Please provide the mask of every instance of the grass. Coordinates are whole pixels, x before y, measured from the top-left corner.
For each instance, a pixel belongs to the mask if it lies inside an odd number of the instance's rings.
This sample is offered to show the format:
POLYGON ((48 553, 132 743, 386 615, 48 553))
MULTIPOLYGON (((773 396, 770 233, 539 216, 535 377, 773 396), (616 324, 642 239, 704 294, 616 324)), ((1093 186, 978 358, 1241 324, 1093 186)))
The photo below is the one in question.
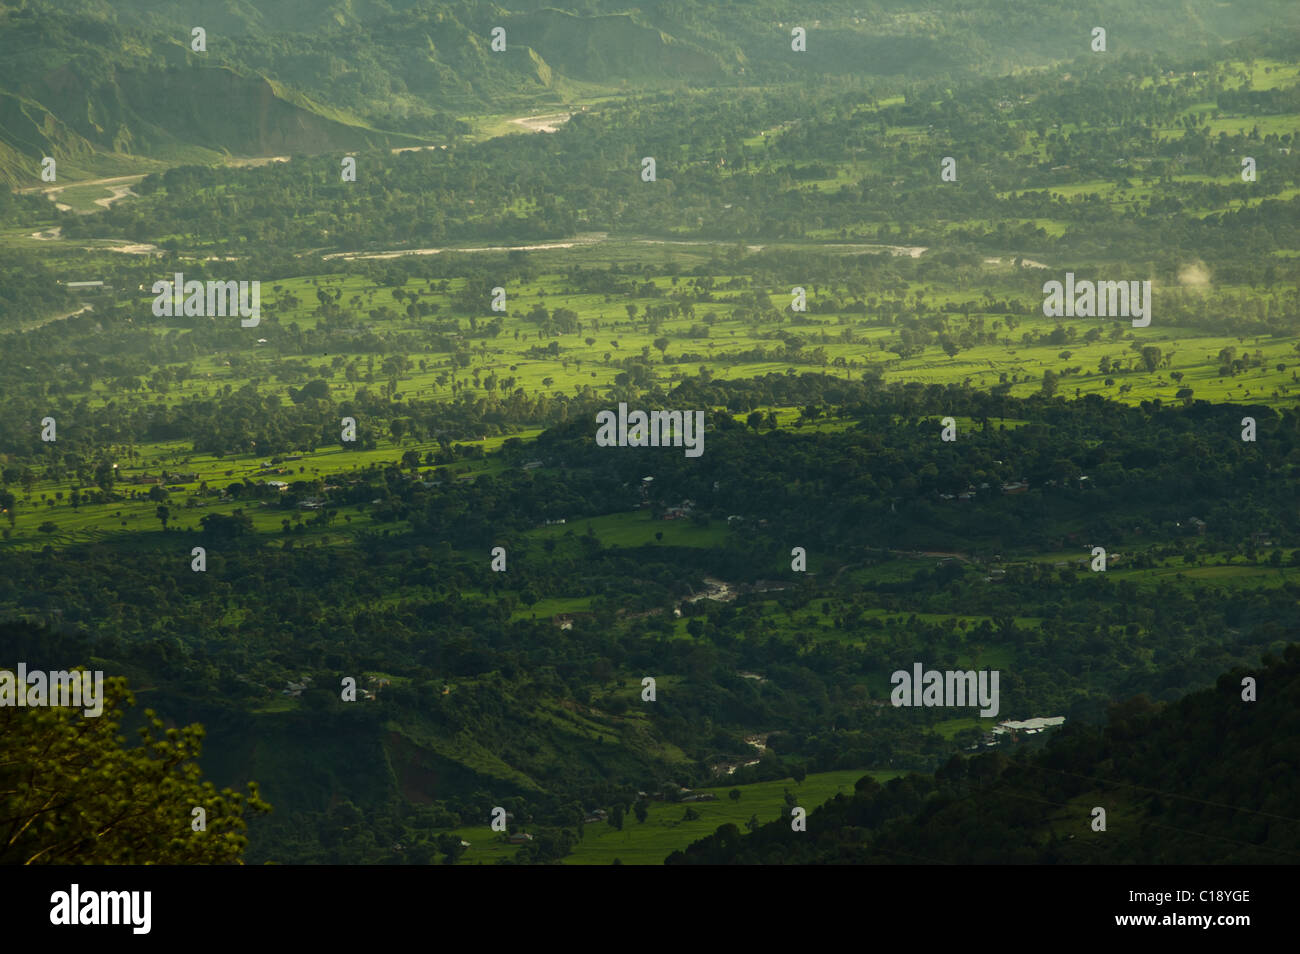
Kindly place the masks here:
MULTIPOLYGON (((997 337, 947 355, 933 345, 905 359, 890 351, 899 329, 876 314, 811 314, 793 331, 804 339, 802 355, 821 349, 823 358, 811 363, 781 352, 775 322, 747 320, 741 297, 726 294, 650 326, 645 316, 646 299, 572 291, 567 274, 572 265, 678 263, 683 277, 651 279, 662 303, 678 293, 690 268, 707 263, 719 290, 744 270, 718 264, 739 242, 593 233, 573 248, 530 253, 537 277, 507 286, 508 311, 497 337, 470 338, 467 317, 452 310, 465 281, 455 278, 440 292, 428 281, 411 279, 402 288, 435 314, 411 319, 387 289, 362 275, 305 275, 276 281, 264 290, 265 320, 235 348, 196 355, 184 382, 145 381, 135 392, 122 390, 119 382, 97 378, 64 399, 129 413, 146 404, 172 406, 253 385, 263 397, 290 401, 290 389, 316 377, 327 379, 335 402, 385 388, 384 357, 402 356, 409 362, 392 399, 451 401, 454 383, 483 398, 493 377, 501 399, 517 388, 532 396, 609 392, 629 355, 647 354, 655 382, 666 389, 706 371, 720 379, 816 371, 855 380, 878 371, 886 383, 963 384, 986 389, 1005 381, 1016 398, 1036 394, 1047 370, 1063 373, 1056 393, 1066 398, 1096 394, 1131 404, 1157 399, 1170 404, 1184 387, 1198 400, 1295 407, 1299 398, 1295 334, 1244 342, 1203 328, 1164 325, 1158 310, 1149 328, 1085 319, 1059 322, 1032 311, 1009 330, 1002 315, 986 310, 994 299, 1025 299, 1024 275, 1014 274, 1010 250, 978 270, 978 286, 900 281, 889 293, 909 299, 923 291, 932 307, 950 306, 953 337, 975 326, 997 337), (454 319, 472 367, 452 372, 450 354, 397 345, 386 356, 347 353, 307 357, 296 347, 296 335, 316 330, 316 291, 334 290, 357 326, 394 342, 434 321, 454 319), (576 311, 582 330, 543 339, 525 315, 534 304, 576 311), (1225 345, 1259 354, 1263 366, 1220 378, 1217 354, 1225 345), (1134 347, 1159 346, 1168 360, 1151 372, 1141 367, 1134 347), (562 349, 558 357, 529 355, 529 348, 555 343, 562 349), (1050 344, 1046 337, 1059 323, 1067 333, 1065 344, 1050 344), (1121 364, 1119 371, 1099 372, 1102 358, 1121 364), (709 337, 687 337, 693 326, 704 325, 709 337), (758 348, 768 350, 766 357, 735 357, 758 348), (669 339, 664 355, 653 344, 661 334, 669 339), (391 312, 373 319, 370 312, 387 305, 391 312), (1026 332, 1043 336, 1026 345, 1026 332)), ((167 442, 113 449, 122 478, 165 469, 194 471, 198 478, 170 494, 171 526, 194 529, 203 513, 249 511, 259 532, 274 534, 303 515, 247 503, 192 496, 200 480, 218 488, 245 480, 336 480, 374 464, 395 464, 405 451, 437 451, 433 442, 389 442, 389 418, 361 422, 378 432, 379 446, 369 452, 328 446, 306 454, 287 475, 261 475, 257 450, 222 458, 196 452, 184 442, 167 442)), ((43 478, 20 497, 9 547, 32 547, 136 536, 163 543, 153 501, 129 500, 72 509, 66 498, 76 480, 43 478), (36 529, 48 520, 52 534, 36 529)), ((594 531, 606 546, 718 547, 727 537, 724 526, 697 527, 689 521, 654 521, 639 511, 532 531, 541 540, 594 531)), ((1213 176, 1181 174, 1157 183, 1138 169, 1124 169, 1134 187, 1095 177, 1006 193, 1047 192, 1072 207, 1096 199, 1121 209, 1203 184, 1242 185, 1235 167, 1213 176)), ((1300 67, 1275 59, 1223 63, 1215 70, 1258 90, 1294 86, 1300 67)), ((75 263, 78 277, 112 253, 80 250, 82 242, 34 242, 27 226, 0 239, 39 248, 44 256, 75 263)), ((1211 114, 1210 131, 1259 129, 1264 134, 1292 132, 1297 116, 1215 116, 1216 105, 1205 100, 1186 111, 1211 114)), ((796 250, 838 254, 860 251, 873 242, 836 242, 838 229, 812 230, 813 240, 759 242, 767 255, 796 250)), ((510 118, 559 112, 569 107, 546 104, 469 118, 477 139, 520 132, 510 118)), ((347 508, 332 527, 313 526, 304 534, 314 542, 342 540, 374 525, 363 506, 347 508)), ((795 181, 794 187, 834 191, 872 169, 871 161, 854 158, 827 163, 835 172, 822 180, 795 181)), ((788 124, 779 124, 752 138, 755 168, 767 174, 793 162, 767 151, 788 124)), ((763 408, 776 414, 780 426, 828 433, 855 426, 843 419, 799 420, 799 408, 763 408)), ((1258 301, 1258 289, 1224 284, 1211 274, 1207 291, 1222 297, 1216 307, 1248 309, 1258 301)), ((1300 189, 1263 174, 1258 187, 1242 188, 1247 203, 1300 195, 1300 189)), ((70 183, 59 192, 60 201, 89 211, 110 187, 70 183)), ((577 84, 562 91, 574 106, 616 103, 618 94, 577 84)), ((443 467, 443 479, 500 473, 505 464, 490 460, 443 467)), ((1008 218, 1007 225, 1029 224, 1053 238, 1066 233, 1074 218, 1008 218)), ((528 441, 538 430, 466 440, 490 452, 514 436, 528 441)), ((167 319, 136 322, 158 336, 187 335, 167 319)), ((764 289, 781 308, 797 275, 764 289)), ((927 140, 926 128, 891 127, 894 139, 927 140)), ((945 222, 944 229, 987 228, 987 220, 945 222)), ((897 97, 860 110, 863 119, 902 100, 897 97)), ((1197 285, 1155 289, 1156 300, 1170 291, 1196 295, 1197 285)), ((1160 132, 1180 136, 1187 131, 1170 121, 1160 132)), ((149 296, 141 292, 135 303, 147 317, 149 296)), ((872 287, 862 297, 881 297, 885 290, 872 287)))
POLYGON ((763 782, 742 786, 721 786, 697 789, 697 793, 711 792, 717 796, 717 801, 692 803, 651 802, 647 819, 641 824, 631 812, 625 819, 622 832, 607 823, 586 825, 582 843, 564 860, 566 864, 610 864, 616 858, 625 864, 661 864, 669 854, 713 833, 719 826, 730 823, 745 831, 745 823, 755 814, 763 824, 778 817, 789 819, 784 799, 786 788, 796 795, 798 804, 809 812, 837 794, 853 795, 855 782, 864 775, 870 775, 880 782, 899 776, 901 772, 851 770, 811 774, 799 785, 790 779, 776 782, 763 782), (695 821, 683 821, 688 806, 701 816, 695 821), (726 793, 737 787, 743 795, 733 802, 726 793))
MULTIPOLYGON (((837 794, 852 796, 856 781, 867 774, 881 783, 903 775, 902 771, 844 770, 810 774, 798 785, 792 779, 737 785, 721 785, 696 789, 695 794, 714 793, 716 801, 690 803, 650 802, 646 821, 642 823, 629 811, 620 832, 607 822, 584 825, 583 839, 564 864, 610 864, 616 858, 625 864, 661 864, 669 854, 713 833, 720 826, 731 822, 743 831, 746 822, 755 814, 761 823, 789 815, 783 795, 788 788, 796 797, 798 804, 810 812, 837 794), (700 814, 697 820, 686 821, 682 819, 688 806, 700 814), (741 798, 735 802, 727 796, 733 788, 741 790, 741 798)), ((472 845, 461 858, 461 864, 489 864, 515 855, 519 846, 505 844, 504 835, 485 825, 455 828, 454 833, 472 845)))
POLYGON ((629 513, 617 513, 595 518, 585 518, 566 525, 545 527, 532 531, 529 536, 543 540, 560 538, 571 532, 578 535, 585 535, 589 527, 604 546, 622 547, 661 546, 669 547, 678 546, 708 548, 722 545, 727 535, 726 527, 718 523, 705 528, 696 526, 689 518, 670 521, 652 519, 649 509, 629 513), (663 534, 660 541, 656 534, 663 534))
MULTIPOLYGON (((975 716, 965 716, 944 720, 933 724, 931 728, 949 742, 953 740, 959 732, 973 728, 986 732, 991 730, 1004 716, 986 718, 975 716)), ((988 668, 998 668, 989 664, 988 668)))
MULTIPOLYGON (((818 370, 856 380, 867 367, 882 370, 887 382, 962 383, 989 388, 1006 376, 1016 397, 1037 392, 1044 371, 1078 365, 1082 372, 1061 380, 1062 393, 1100 393, 1132 404, 1155 397, 1171 401, 1181 386, 1191 386, 1200 398, 1293 406, 1294 336, 1266 341, 1260 347, 1265 366, 1232 379, 1218 380, 1216 352, 1236 341, 1184 327, 1162 326, 1157 318, 1148 329, 1123 328, 1121 341, 1110 341, 1111 323, 1087 321, 1062 322, 1076 337, 1062 346, 1042 340, 1026 346, 1019 339, 1027 332, 1048 333, 1058 322, 1033 313, 1013 331, 995 330, 1001 341, 967 347, 950 358, 933 346, 905 360, 886 350, 896 333, 893 328, 861 316, 817 316, 818 326, 800 330, 807 352, 820 347, 826 360, 819 365, 781 359, 769 327, 741 321, 732 301, 698 305, 695 314, 665 321, 657 331, 649 330, 641 317, 629 322, 621 301, 605 301, 602 295, 563 293, 561 276, 552 273, 521 287, 507 287, 509 313, 501 336, 470 340, 472 368, 451 375, 448 358, 423 351, 395 351, 411 364, 396 386, 402 399, 450 400, 452 379, 477 393, 491 376, 500 387, 559 396, 590 386, 598 394, 612 386, 626 356, 648 352, 653 373, 667 386, 708 369, 717 378, 740 378, 760 374, 818 370), (583 331, 548 339, 561 347, 559 358, 534 357, 525 353, 539 342, 535 326, 521 317, 535 303, 573 309, 584 324, 583 331), (1149 372, 1130 366, 1136 356, 1128 345, 1135 341, 1178 350, 1168 367, 1149 372), (772 351, 774 359, 736 361, 728 356, 760 347, 772 351), (1125 369, 1118 374, 1099 374, 1096 363, 1103 356, 1124 361, 1125 369), (685 337, 711 311, 714 316, 707 339, 685 337), (672 364, 664 364, 653 343, 659 333, 667 337, 672 364), (1106 332, 1097 342, 1082 340, 1092 326, 1106 332), (1163 372, 1178 371, 1189 378, 1179 385, 1163 372), (855 340, 840 340, 846 330, 855 340)), ((378 366, 370 373, 365 357, 332 354, 330 362, 284 356, 306 369, 298 381, 283 378, 278 345, 296 326, 306 332, 317 324, 311 310, 317 287, 336 289, 362 313, 391 302, 385 291, 355 275, 339 281, 306 277, 278 282, 264 297, 282 308, 276 319, 265 318, 255 337, 236 352, 212 355, 191 362, 191 379, 163 390, 125 393, 111 381, 93 380, 88 396, 93 407, 147 400, 171 405, 254 383, 262 393, 289 400, 289 388, 316 376, 329 379, 334 401, 350 400, 362 386, 377 392, 386 380, 378 366), (341 369, 351 361, 359 361, 359 380, 347 381, 341 369), (290 293, 302 303, 292 307, 285 304, 290 293)), ((430 292, 422 282, 410 281, 405 289, 446 316, 461 283, 453 281, 446 293, 430 292)), ((395 312, 389 319, 358 318, 356 323, 384 336, 410 330, 412 320, 395 312)), ((990 270, 990 295, 1023 297, 1023 287, 997 287, 1007 270, 998 265, 990 270)), ((941 288, 929 297, 937 305, 973 301, 974 293, 941 288)), ((1000 315, 974 313, 970 320, 1001 324, 1000 315)), ((172 333, 165 318, 150 326, 159 334, 172 333)), ((1250 296, 1250 290, 1216 287, 1215 292, 1250 296)), ((503 434, 481 442, 487 450, 508 438, 503 434)), ((789 288, 769 289, 778 304, 789 288)), ((666 294, 674 289, 667 279, 655 281, 666 294)), ((350 462, 365 463, 353 450, 350 462)), ((924 289, 912 283, 905 294, 924 289)))

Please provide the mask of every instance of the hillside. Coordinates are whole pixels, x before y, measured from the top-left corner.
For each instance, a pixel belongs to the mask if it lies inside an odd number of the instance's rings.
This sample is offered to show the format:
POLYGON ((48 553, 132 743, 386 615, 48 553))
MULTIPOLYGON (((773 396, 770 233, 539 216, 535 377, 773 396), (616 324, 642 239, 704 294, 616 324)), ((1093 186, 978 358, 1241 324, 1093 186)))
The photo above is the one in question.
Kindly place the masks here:
POLYGON ((259 783, 276 812, 250 828, 246 861, 331 864, 588 863, 687 861, 1216 861, 1250 862, 1291 850, 1291 811, 1269 799, 1294 768, 1294 652, 1300 608, 1300 12, 1295 0, 826 0, 812 7, 743 0, 504 0, 0 0, 0 661, 55 671, 82 664, 120 677, 169 723, 207 727, 199 769, 219 786, 259 783), (991 712, 964 696, 891 706, 893 676, 916 668, 998 675, 991 712), (803 834, 790 831, 788 813, 838 796, 803 834), (1257 674, 1260 703, 1234 700, 1230 681, 1257 674), (1106 834, 1086 827, 1094 806, 1108 811, 1106 834), (58 181, 39 178, 42 156, 58 158, 58 181), (1087 46, 1097 24, 1109 31, 1105 54, 1087 46), (805 25, 809 51, 790 50, 791 31, 805 25))
POLYGON ((1009 759, 1000 753, 954 757, 932 776, 911 776, 881 784, 863 777, 853 797, 839 796, 809 814, 807 832, 795 833, 784 819, 767 824, 745 839, 728 826, 667 859, 669 864, 1148 864, 1294 864, 1300 857, 1300 820, 1294 816, 1300 793, 1300 646, 1291 644, 1280 659, 1266 656, 1261 668, 1224 673, 1214 686, 1165 705, 1140 697, 1112 706, 1104 729, 1080 725, 1060 731, 1038 754, 1009 759), (1243 678, 1256 679, 1259 701, 1243 702, 1243 678), (1105 809, 1105 831, 1094 830, 1094 808, 1105 809))
POLYGON ((1066 3, 1035 3, 1014 11, 992 0, 940 0, 922 14, 893 3, 832 0, 806 21, 808 54, 791 52, 789 10, 767 2, 738 7, 694 2, 638 5, 608 1, 571 11, 537 3, 497 4, 473 0, 451 5, 429 1, 313 4, 296 1, 159 4, 146 0, 6 0, 0 4, 0 92, 33 104, 15 128, 0 122, 0 182, 24 184, 43 153, 74 161, 67 174, 104 170, 113 155, 209 161, 222 157, 320 152, 444 141, 468 131, 455 112, 495 113, 627 92, 629 82, 644 90, 777 82, 855 81, 900 75, 913 79, 984 75, 1078 59, 1088 54, 1089 30, 1104 22, 1114 55, 1194 54, 1265 28, 1295 29, 1300 17, 1290 0, 1269 0, 1235 7, 1212 0, 1162 0, 1136 8, 1111 0, 1086 13, 1066 3), (190 46, 193 28, 206 30, 206 50, 195 53, 190 46), (504 52, 491 49, 491 32, 499 26, 507 32, 504 52), (48 131, 33 137, 32 123, 48 131), (101 159, 86 156, 86 142, 101 159))
POLYGON ((60 181, 120 172, 135 157, 211 163, 228 156, 261 156, 404 146, 428 141, 417 137, 373 130, 343 109, 318 103, 302 93, 245 67, 189 51, 173 36, 136 36, 108 23, 83 23, 70 16, 33 17, 0 8, 0 183, 25 188, 38 181, 40 159, 48 154, 57 158, 60 181))
MULTIPOLYGON (((93 542, 0 551, 0 609, 7 619, 41 620, 46 630, 15 624, 0 634, 2 655, 52 670, 81 662, 129 677, 147 703, 174 719, 208 726, 204 765, 221 785, 257 780, 282 813, 253 831, 253 855, 281 860, 339 860, 316 827, 340 800, 371 815, 376 833, 432 812, 443 828, 482 822, 485 807, 510 799, 540 827, 563 831, 578 810, 674 785, 705 786, 730 769, 737 784, 850 768, 928 769, 979 738, 985 724, 965 714, 884 708, 888 674, 909 659, 994 666, 1007 674, 1000 719, 1063 714, 1071 724, 1093 720, 1109 700, 1141 692, 1169 701, 1282 646, 1297 624, 1297 550, 1234 555, 1231 544, 1263 524, 1294 541, 1294 519, 1259 523, 1292 495, 1297 415, 1264 416, 1259 450, 1238 440, 1228 408, 1127 409, 1095 399, 1060 408, 975 394, 866 389, 815 376, 773 376, 764 386, 852 403, 859 425, 785 433, 713 418, 706 468, 697 474, 683 458, 610 457, 573 421, 481 460, 453 453, 417 481, 393 465, 337 469, 329 491, 314 471, 286 493, 207 472, 215 488, 186 509, 164 491, 75 494, 71 507, 23 501, 21 521, 71 533, 80 511, 114 517, 93 542), (1027 423, 970 429, 964 462, 898 413, 927 416, 944 406, 972 421, 1001 412, 1027 423), (985 494, 966 506, 944 504, 935 490, 1004 480, 1023 473, 1037 489, 1032 495, 985 494), (1107 540, 1117 562, 1104 574, 1078 567, 1079 538, 1107 540), (491 580, 482 557, 500 542, 510 549, 509 575, 491 580), (802 580, 789 570, 789 540, 807 545, 815 560, 802 580), (658 476, 644 509, 631 488, 649 468, 658 476), (733 598, 697 599, 711 577, 728 581, 733 598), (690 521, 655 518, 683 498, 694 502, 690 521), (1192 506, 1215 528, 1203 539, 1183 523, 1192 506), (350 704, 338 692, 348 675, 369 695, 350 704), (958 563, 922 553, 948 547, 975 550, 958 563), (1229 507, 1214 503, 1215 486, 1244 488, 1229 507), (649 705, 638 690, 645 675, 655 675, 659 696, 649 705), (211 562, 198 574, 187 561, 196 542, 211 562), (847 479, 856 462, 871 457, 875 475, 847 479), (1057 478, 1091 469, 1090 486, 1057 478), (301 520, 317 493, 330 503, 301 520), (534 453, 545 467, 520 467, 534 453), (745 739, 762 733, 762 752, 745 739)), ((750 387, 691 382, 677 400, 723 406, 750 387)))

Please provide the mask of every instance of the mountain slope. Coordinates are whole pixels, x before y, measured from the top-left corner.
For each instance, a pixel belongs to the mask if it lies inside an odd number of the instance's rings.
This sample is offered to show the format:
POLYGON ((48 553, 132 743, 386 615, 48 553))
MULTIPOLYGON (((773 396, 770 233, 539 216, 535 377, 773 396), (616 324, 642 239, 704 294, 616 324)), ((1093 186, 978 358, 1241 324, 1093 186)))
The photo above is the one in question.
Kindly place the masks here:
POLYGON ((1224 674, 1214 688, 1189 694, 1174 704, 1151 704, 1143 695, 1111 708, 1109 724, 1104 730, 1077 724, 1061 730, 1042 752, 1012 761, 996 751, 968 759, 956 756, 934 776, 910 776, 881 786, 864 777, 854 798, 839 797, 809 815, 806 833, 794 833, 787 819, 769 823, 747 838, 725 828, 667 859, 670 864, 838 863, 1231 864, 1295 863, 1300 857, 1300 823, 1294 807, 1300 803, 1300 645, 1291 644, 1280 661, 1266 656, 1262 670, 1224 674), (1257 680, 1258 702, 1243 702, 1242 678, 1257 680), (1095 808, 1106 811, 1106 830, 1093 830, 1095 808))
MULTIPOLYGON (((586 93, 623 91, 632 82, 643 90, 762 83, 854 82, 882 76, 921 78, 1007 71, 1096 56, 1089 48, 1091 30, 1100 23, 1108 30, 1108 54, 1198 52, 1252 32, 1300 28, 1300 8, 1290 0, 1226 3, 1215 0, 1154 0, 1135 8, 1125 0, 1103 0, 1087 11, 1061 0, 1007 5, 999 0, 934 0, 921 5, 901 0, 830 0, 807 14, 773 2, 712 4, 691 0, 633 5, 621 0, 599 0, 563 10, 535 0, 498 4, 476 0, 365 0, 318 3, 294 0, 159 3, 155 0, 0 0, 0 91, 29 100, 102 152, 199 162, 214 158, 194 149, 243 155, 330 151, 371 145, 441 143, 467 129, 456 117, 552 105, 586 93), (791 51, 791 30, 798 25, 807 30, 807 53, 791 51), (206 51, 191 50, 191 30, 206 30, 206 51), (506 50, 491 49, 494 28, 506 29, 506 50)), ((13 182, 25 166, 12 153, 33 157, 28 135, 0 124, 0 177, 13 182)), ((76 151, 55 145, 56 158, 74 158, 76 151)))
POLYGON ((24 97, 0 91, 0 182, 19 187, 29 187, 39 182, 41 159, 46 156, 56 156, 60 162, 56 172, 72 178, 85 177, 93 166, 96 150, 93 144, 67 126, 43 106, 24 97))

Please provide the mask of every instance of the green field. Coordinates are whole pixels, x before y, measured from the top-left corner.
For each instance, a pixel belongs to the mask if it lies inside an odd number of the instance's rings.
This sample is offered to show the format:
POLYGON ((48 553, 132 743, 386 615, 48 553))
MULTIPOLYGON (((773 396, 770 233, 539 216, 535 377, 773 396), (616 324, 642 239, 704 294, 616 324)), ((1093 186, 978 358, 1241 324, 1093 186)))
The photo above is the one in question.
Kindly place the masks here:
MULTIPOLYGON (((564 864, 603 865, 619 860, 624 864, 658 865, 675 850, 683 850, 694 841, 712 834, 719 826, 730 823, 745 831, 745 823, 755 814, 763 824, 777 817, 788 817, 783 794, 789 789, 811 816, 813 809, 837 794, 853 795, 855 781, 868 774, 882 784, 902 772, 849 770, 810 774, 798 785, 791 779, 738 786, 720 786, 696 789, 695 794, 713 793, 717 800, 684 804, 662 801, 651 801, 646 821, 642 823, 629 811, 620 832, 606 822, 585 825, 582 841, 569 857, 564 858, 564 864), (698 820, 686 821, 682 818, 689 806, 699 814, 698 820), (741 798, 735 802, 727 796, 734 787, 740 789, 741 798)), ((472 844, 459 863, 492 863, 500 858, 512 857, 519 847, 504 843, 502 836, 486 826, 457 829, 459 836, 472 844)))

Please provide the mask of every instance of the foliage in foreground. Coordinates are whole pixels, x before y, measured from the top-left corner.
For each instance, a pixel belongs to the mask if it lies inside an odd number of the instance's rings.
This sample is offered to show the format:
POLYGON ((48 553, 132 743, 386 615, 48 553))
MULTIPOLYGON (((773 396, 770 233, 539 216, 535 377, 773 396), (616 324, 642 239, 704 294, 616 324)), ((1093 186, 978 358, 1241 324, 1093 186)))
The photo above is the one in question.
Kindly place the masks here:
POLYGON ((245 812, 268 813, 272 807, 259 797, 256 783, 250 782, 247 796, 200 781, 199 758, 204 731, 202 724, 167 729, 151 709, 144 712, 149 724, 139 729, 142 745, 127 749, 124 736, 117 735, 124 709, 135 701, 124 678, 109 678, 103 684, 103 714, 86 718, 81 710, 64 707, 0 707, 0 864, 92 863, 97 864, 239 864, 247 844, 245 812), (196 806, 206 811, 205 831, 192 831, 196 806))

